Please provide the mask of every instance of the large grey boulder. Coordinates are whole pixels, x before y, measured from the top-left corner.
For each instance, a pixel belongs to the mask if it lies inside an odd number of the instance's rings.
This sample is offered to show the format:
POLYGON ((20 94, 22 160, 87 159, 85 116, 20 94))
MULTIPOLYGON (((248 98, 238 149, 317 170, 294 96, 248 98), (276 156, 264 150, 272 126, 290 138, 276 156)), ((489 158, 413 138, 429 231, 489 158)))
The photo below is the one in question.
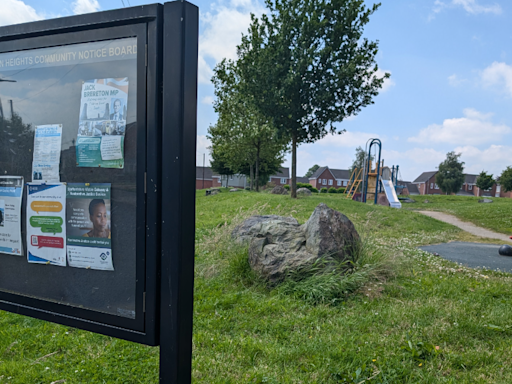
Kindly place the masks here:
POLYGON ((298 189, 297 190, 297 195, 310 196, 312 195, 312 192, 307 188, 300 188, 298 189))
POLYGON ((249 262, 253 270, 254 270, 271 283, 275 283, 283 279, 287 272, 291 270, 295 270, 310 264, 317 258, 315 256, 307 252, 305 247, 306 239, 302 227, 298 225, 279 220, 271 220, 257 224, 254 228, 256 235, 251 241, 249 247, 249 262))
POLYGON ((315 209, 313 213, 306 223, 304 227, 306 239, 306 247, 309 252, 318 257, 325 256, 331 256, 342 261, 350 258, 360 239, 358 234, 352 222, 343 214, 330 208, 322 202, 315 209))
POLYGON ((345 215, 329 208, 324 204, 319 204, 308 221, 302 227, 295 218, 276 216, 254 216, 246 220, 232 232, 232 236, 237 241, 249 245, 249 263, 254 271, 271 283, 276 283, 282 280, 288 272, 299 270, 310 265, 320 258, 327 256, 342 260, 350 259, 359 240, 359 236, 352 223, 345 215))
POLYGON ((231 235, 237 242, 242 243, 249 244, 252 238, 255 237, 259 233, 260 227, 255 228, 257 225, 267 221, 276 220, 295 225, 295 226, 299 226, 298 222, 295 218, 291 217, 287 217, 275 215, 256 215, 250 217, 242 222, 241 224, 234 228, 231 235))
POLYGON ((287 195, 288 193, 288 192, 284 187, 280 186, 275 186, 271 191, 272 194, 287 195))

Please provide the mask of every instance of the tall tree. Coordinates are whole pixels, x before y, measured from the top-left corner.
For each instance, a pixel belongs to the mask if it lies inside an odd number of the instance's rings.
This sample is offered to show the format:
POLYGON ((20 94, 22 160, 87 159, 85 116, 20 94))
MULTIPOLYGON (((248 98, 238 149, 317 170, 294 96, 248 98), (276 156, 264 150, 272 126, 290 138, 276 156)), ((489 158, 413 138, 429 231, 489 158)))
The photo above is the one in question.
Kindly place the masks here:
POLYGON ((499 178, 499 184, 503 187, 505 192, 507 192, 512 191, 512 167, 510 166, 506 166, 508 167, 504 170, 499 178))
POLYGON ((461 188, 464 182, 465 178, 463 173, 464 167, 464 162, 459 161, 461 154, 457 154, 453 151, 448 153, 446 159, 439 165, 438 169, 438 173, 436 175, 436 182, 442 191, 447 194, 454 194, 458 192, 461 188))
POLYGON ((484 191, 487 190, 491 189, 495 183, 495 181, 492 174, 488 174, 484 171, 482 171, 477 178, 476 183, 477 187, 484 191))
POLYGON ((238 74, 236 65, 232 62, 224 60, 214 68, 215 74, 212 79, 215 87, 216 100, 213 106, 219 117, 217 123, 209 129, 209 137, 212 142, 212 148, 218 152, 223 154, 229 167, 239 173, 244 173, 248 169, 251 182, 255 181, 256 190, 259 190, 260 182, 259 183, 260 173, 271 173, 278 169, 283 160, 286 144, 282 137, 278 137, 276 130, 269 120, 256 109, 250 97, 243 97, 239 92, 241 79, 238 74))
MULTIPOLYGON (((351 168, 352 172, 355 168, 360 169, 364 167, 365 160, 367 157, 367 153, 362 149, 359 145, 356 149, 355 158, 353 161, 351 168)), ((374 160, 374 155, 370 156, 370 160, 374 160)))
POLYGON ((364 26, 369 22, 369 18, 378 8, 380 4, 367 8, 362 0, 266 0, 270 16, 263 15, 261 21, 253 15, 248 35, 242 37, 242 42, 238 47, 238 66, 240 70, 242 93, 251 98, 261 113, 272 120, 280 135, 287 138, 291 145, 292 159, 292 174, 291 197, 296 198, 297 146, 303 143, 313 143, 329 133, 343 133, 333 125, 352 115, 356 115, 362 108, 372 103, 388 74, 381 77, 377 76, 378 67, 375 60, 379 44, 362 37, 364 26))
POLYGON ((320 166, 316 164, 314 165, 309 169, 305 175, 305 177, 309 177, 308 178, 312 176, 320 167, 320 166))

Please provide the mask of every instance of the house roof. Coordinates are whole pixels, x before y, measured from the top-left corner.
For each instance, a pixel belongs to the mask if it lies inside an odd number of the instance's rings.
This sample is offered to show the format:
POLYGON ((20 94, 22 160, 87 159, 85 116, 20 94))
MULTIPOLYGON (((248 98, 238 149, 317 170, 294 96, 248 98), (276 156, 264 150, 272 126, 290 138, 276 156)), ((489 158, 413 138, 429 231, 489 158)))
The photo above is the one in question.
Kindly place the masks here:
POLYGON ((408 191, 409 191, 409 194, 414 195, 419 195, 419 190, 417 185, 409 182, 401 182, 403 183, 401 184, 406 186, 408 191))
POLYGON ((350 170, 340 169, 330 169, 332 173, 336 179, 344 179, 348 180, 350 177, 350 170))
POLYGON ((426 182, 433 176, 438 172, 436 171, 432 171, 430 172, 424 172, 413 181, 413 183, 424 183, 426 182))
POLYGON ((331 169, 327 166, 325 166, 317 169, 309 178, 309 180, 314 179, 318 179, 320 176, 326 169, 329 170, 335 179, 344 179, 348 180, 350 177, 350 170, 335 169, 331 169))
POLYGON ((302 183, 309 183, 309 179, 306 177, 296 177, 296 182, 299 183, 299 182, 302 183))
POLYGON ((203 167, 204 169, 204 179, 207 180, 211 180, 213 174, 211 168, 209 167, 196 166, 196 179, 203 179, 203 167))
POLYGON ((479 175, 464 174, 465 178, 465 179, 464 183, 469 184, 476 184, 476 179, 477 179, 479 175))
POLYGON ((283 167, 279 169, 279 171, 275 174, 270 177, 281 178, 289 178, 289 168, 287 168, 283 167))

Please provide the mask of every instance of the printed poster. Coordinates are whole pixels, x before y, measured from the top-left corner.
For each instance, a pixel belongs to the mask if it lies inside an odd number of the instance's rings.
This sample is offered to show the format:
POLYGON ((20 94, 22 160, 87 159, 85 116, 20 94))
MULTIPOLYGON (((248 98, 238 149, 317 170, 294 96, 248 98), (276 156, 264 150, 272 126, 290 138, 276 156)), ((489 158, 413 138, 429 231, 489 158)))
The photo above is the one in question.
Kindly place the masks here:
POLYGON ((0 176, 0 253, 12 255, 23 256, 23 251, 21 229, 21 208, 23 187, 24 181, 23 177, 13 176, 0 176))
POLYGON ((65 184, 41 184, 29 183, 27 190, 27 237, 28 263, 51 264, 61 266, 66 266, 66 250, 65 246, 66 230, 64 223, 66 215, 65 211, 66 195, 66 188, 65 184))
POLYGON ((128 91, 128 78, 108 78, 85 81, 82 86, 80 114, 76 148, 77 166, 84 167, 124 168, 124 142, 126 126, 128 91))
POLYGON ((36 126, 34 141, 34 146, 32 172, 32 181, 38 183, 47 183, 60 182, 60 178, 59 171, 61 151, 62 133, 62 124, 53 124, 51 125, 46 125, 36 126))
POLYGON ((111 242, 111 183, 67 183, 66 223, 67 227, 67 250, 68 264, 72 267, 114 271, 111 242))

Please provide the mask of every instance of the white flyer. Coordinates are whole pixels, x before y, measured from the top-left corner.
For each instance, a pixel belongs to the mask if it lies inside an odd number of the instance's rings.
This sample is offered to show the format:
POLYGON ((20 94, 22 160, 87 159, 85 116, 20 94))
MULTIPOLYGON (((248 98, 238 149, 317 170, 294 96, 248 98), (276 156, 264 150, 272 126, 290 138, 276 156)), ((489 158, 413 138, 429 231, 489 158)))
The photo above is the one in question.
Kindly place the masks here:
POLYGON ((103 136, 102 139, 100 148, 101 150, 101 156, 102 160, 112 160, 123 159, 123 155, 121 142, 122 136, 103 136))
POLYGON ((62 134, 62 124, 53 124, 51 125, 45 125, 37 126, 35 131, 33 160, 32 173, 32 181, 37 183, 60 182, 59 169, 61 152, 62 134))
POLYGON ((66 185, 58 183, 52 184, 45 184, 29 183, 27 190, 27 216, 26 220, 27 224, 27 258, 29 263, 49 264, 61 266, 66 266, 66 228, 65 224, 66 212, 66 185))
POLYGON ((21 208, 24 179, 20 176, 0 176, 0 253, 19 256, 23 256, 23 251, 21 229, 21 208))

